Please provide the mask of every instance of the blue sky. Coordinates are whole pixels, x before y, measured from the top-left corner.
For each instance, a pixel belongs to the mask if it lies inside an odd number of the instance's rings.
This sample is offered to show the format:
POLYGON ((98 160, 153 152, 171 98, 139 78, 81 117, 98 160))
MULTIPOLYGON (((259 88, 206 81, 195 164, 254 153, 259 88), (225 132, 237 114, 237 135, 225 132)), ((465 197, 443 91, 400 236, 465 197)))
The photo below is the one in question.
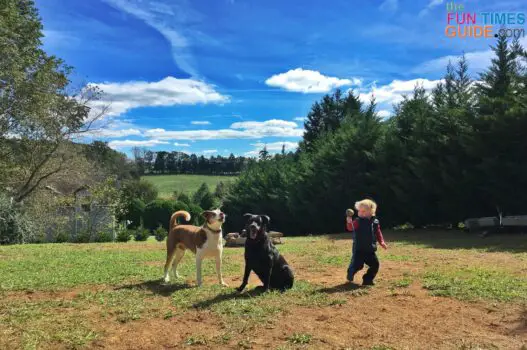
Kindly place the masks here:
MULTIPOLYGON (((418 82, 430 90, 442 78, 447 61, 465 52, 474 74, 487 66, 491 56, 489 46, 494 40, 482 38, 447 38, 444 34, 446 22, 446 3, 440 0, 389 0, 375 1, 336 0, 330 1, 186 0, 36 0, 44 25, 44 46, 47 51, 60 57, 75 68, 73 84, 95 84, 104 91, 103 99, 93 107, 109 106, 103 128, 90 137, 108 141, 111 147, 129 154, 132 146, 144 146, 154 150, 175 150, 208 155, 253 155, 266 144, 271 151, 279 151, 284 143, 288 149, 294 149, 303 132, 303 120, 313 103, 336 88, 353 89, 366 102, 374 93, 380 117, 389 117, 393 105, 418 82)), ((527 12, 525 1, 473 1, 459 1, 468 11, 527 12)))

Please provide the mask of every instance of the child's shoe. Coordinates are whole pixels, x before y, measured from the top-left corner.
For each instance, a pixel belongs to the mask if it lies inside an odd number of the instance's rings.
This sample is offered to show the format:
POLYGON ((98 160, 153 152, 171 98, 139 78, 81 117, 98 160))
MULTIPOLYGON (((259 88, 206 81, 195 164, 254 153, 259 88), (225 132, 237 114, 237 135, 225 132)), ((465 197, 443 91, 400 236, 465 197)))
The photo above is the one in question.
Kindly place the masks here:
POLYGON ((376 284, 372 281, 374 280, 363 280, 363 284, 361 285, 366 286, 373 286, 376 284))

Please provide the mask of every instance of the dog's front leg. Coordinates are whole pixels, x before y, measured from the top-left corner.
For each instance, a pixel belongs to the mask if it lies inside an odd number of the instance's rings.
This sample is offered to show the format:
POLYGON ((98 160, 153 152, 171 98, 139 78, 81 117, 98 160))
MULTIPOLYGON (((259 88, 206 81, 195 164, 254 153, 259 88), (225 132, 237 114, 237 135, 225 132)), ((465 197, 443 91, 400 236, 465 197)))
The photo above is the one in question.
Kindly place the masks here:
POLYGON ((222 277, 222 253, 220 250, 216 256, 216 270, 218 278, 218 282, 223 286, 227 287, 228 286, 224 281, 222 277))
POLYGON ((251 270, 251 268, 247 261, 245 264, 245 269, 242 284, 237 289, 238 292, 242 292, 245 288, 248 282, 249 277, 251 270))
POLYGON ((272 272, 273 268, 273 264, 272 261, 271 261, 269 269, 268 274, 269 275, 265 276, 265 280, 261 282, 265 283, 264 284, 263 288, 265 293, 266 292, 269 291, 270 287, 272 272))
POLYGON ((199 248, 196 252, 196 266, 197 280, 197 284, 199 288, 202 284, 202 266, 203 254, 199 248))

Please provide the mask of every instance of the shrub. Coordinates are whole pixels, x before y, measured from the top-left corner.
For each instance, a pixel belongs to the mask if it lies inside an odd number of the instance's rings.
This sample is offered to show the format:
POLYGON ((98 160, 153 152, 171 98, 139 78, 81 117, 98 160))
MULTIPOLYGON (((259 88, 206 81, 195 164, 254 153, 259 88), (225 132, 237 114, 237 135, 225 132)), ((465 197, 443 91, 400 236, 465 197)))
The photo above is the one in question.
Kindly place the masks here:
POLYGON ((145 228, 141 227, 140 227, 135 230, 134 237, 135 241, 146 241, 149 237, 151 234, 149 230, 145 228))
POLYGON ((164 229, 164 227, 160 226, 154 231, 155 238, 158 242, 162 242, 167 236, 167 230, 164 229))
POLYGON ((199 206, 194 204, 190 204, 192 205, 189 205, 189 212, 191 215, 191 219, 190 224, 192 224, 198 226, 202 225, 204 223, 204 219, 201 214, 203 213, 203 209, 199 206))
POLYGON ((124 220, 131 221, 127 228, 136 228, 140 226, 142 218, 143 217, 146 205, 142 200, 136 198, 131 200, 128 204, 126 208, 126 215, 124 216, 124 220))
POLYGON ((7 196, 0 194, 0 244, 16 244, 33 242, 35 237, 31 222, 27 216, 14 204, 11 201, 7 196))
POLYGON ((125 182, 121 190, 122 196, 129 199, 124 201, 128 202, 134 199, 138 199, 145 203, 148 203, 155 200, 158 195, 158 191, 154 184, 146 180, 130 180, 125 182))
POLYGON ((162 199, 153 201, 146 206, 143 217, 144 227, 150 230, 154 230, 161 225, 167 230, 169 229, 169 224, 170 218, 173 213, 178 210, 190 211, 187 205, 181 202, 170 200, 160 200, 162 199))
POLYGON ((192 202, 190 198, 186 193, 182 192, 180 193, 175 193, 175 194, 174 198, 178 201, 183 203, 189 206, 193 203, 190 202, 192 202))
POLYGON ((70 240, 70 236, 69 234, 62 231, 60 232, 59 232, 55 235, 54 240, 55 243, 64 243, 69 241, 70 240))
POLYGON ((125 228, 118 230, 116 237, 116 240, 119 242, 127 242, 131 239, 132 235, 132 233, 128 230, 125 228))
POLYGON ((108 231, 102 231, 96 234, 94 238, 94 241, 99 243, 108 242, 113 242, 113 234, 111 231, 107 230, 108 231))
POLYGON ((218 199, 211 193, 207 184, 203 183, 198 190, 194 193, 193 198, 193 202, 198 205, 205 210, 207 210, 212 209, 218 205, 218 199))
POLYGON ((72 240, 73 243, 89 243, 91 239, 91 235, 90 231, 87 230, 83 230, 77 233, 77 234, 72 240))

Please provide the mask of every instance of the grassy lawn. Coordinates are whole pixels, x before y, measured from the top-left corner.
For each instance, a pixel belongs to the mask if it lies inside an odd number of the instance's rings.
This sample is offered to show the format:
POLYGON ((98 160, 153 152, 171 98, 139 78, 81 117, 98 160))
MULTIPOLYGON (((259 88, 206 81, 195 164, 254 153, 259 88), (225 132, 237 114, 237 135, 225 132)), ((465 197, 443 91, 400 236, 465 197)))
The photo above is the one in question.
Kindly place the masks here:
POLYGON ((142 179, 145 179, 153 183, 157 188, 159 192, 159 197, 164 198, 168 198, 172 196, 175 191, 182 192, 189 194, 195 192, 204 182, 208 185, 210 190, 213 191, 219 182, 225 182, 233 181, 236 177, 226 176, 189 175, 150 175, 148 176, 143 176, 142 179))
POLYGON ((485 239, 457 232, 388 232, 384 234, 391 249, 379 252, 381 267, 376 286, 367 288, 345 282, 345 273, 350 257, 351 243, 347 234, 312 237, 285 238, 279 248, 295 271, 295 286, 290 292, 261 294, 257 286, 261 284, 252 274, 248 290, 241 295, 233 289, 240 284, 243 270, 243 248, 224 248, 223 274, 230 287, 221 287, 216 284, 213 260, 204 260, 205 285, 201 288, 195 288, 195 266, 193 254, 186 253, 179 270, 183 277, 166 286, 160 281, 165 254, 164 244, 155 241, 99 244, 55 244, 0 247, 0 349, 140 348, 151 349, 165 348, 294 349, 423 349, 525 349, 527 345, 527 242, 526 236, 490 237, 485 239))

